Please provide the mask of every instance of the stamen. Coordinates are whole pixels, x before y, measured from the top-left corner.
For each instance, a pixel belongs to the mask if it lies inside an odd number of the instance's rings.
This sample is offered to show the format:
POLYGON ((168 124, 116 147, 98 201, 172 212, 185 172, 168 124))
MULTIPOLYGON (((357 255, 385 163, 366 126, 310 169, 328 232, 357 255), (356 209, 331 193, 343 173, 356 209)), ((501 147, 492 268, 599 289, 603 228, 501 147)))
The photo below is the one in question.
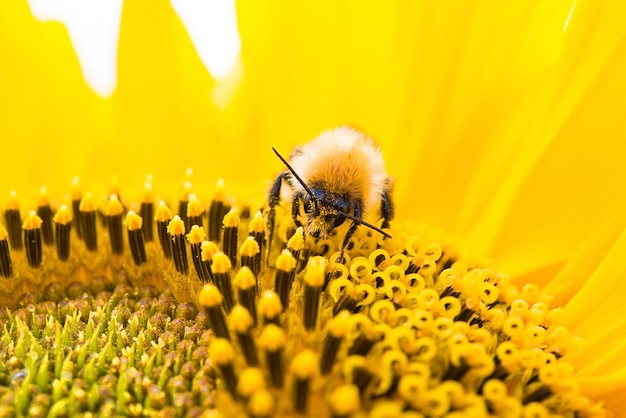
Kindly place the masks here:
POLYGON ((66 261, 69 257, 70 251, 70 234, 72 223, 71 215, 66 205, 62 205, 56 213, 54 217, 55 228, 56 246, 57 257, 62 261, 66 261))
POLYGON ((222 235, 222 221, 225 215, 230 209, 226 204, 226 193, 223 179, 219 179, 217 183, 215 194, 211 202, 208 214, 208 226, 209 240, 214 242, 219 243, 222 235))
POLYGON ((154 216, 154 196, 152 183, 149 177, 144 184, 144 197, 140 207, 139 216, 147 221, 142 223, 143 236, 145 241, 149 242, 153 241, 154 237, 153 230, 153 225, 152 221, 154 216))
POLYGON ((22 228, 23 228, 26 257, 29 265, 35 268, 40 267, 42 262, 42 238, 41 227, 42 221, 35 211, 31 211, 24 221, 22 228))
POLYGON ((231 265, 230 259, 222 252, 218 252, 213 257, 213 262, 211 265, 212 275, 216 286, 224 297, 224 307, 227 313, 229 313, 234 305, 234 294, 230 277, 231 265))
POLYGON ((240 220, 236 209, 232 209, 224 216, 223 223, 224 228, 223 239, 223 251, 229 258, 232 265, 236 267, 237 263, 238 235, 238 228, 240 220))
POLYGON ((295 377, 293 392, 294 400, 294 408, 298 413, 303 414, 307 412, 309 393, 312 378, 314 377, 318 369, 318 362, 317 357, 313 351, 309 349, 305 349, 295 356, 291 363, 290 368, 295 377))
POLYGON ((8 239, 8 234, 5 228, 0 225, 0 275, 6 278, 10 278, 13 272, 12 269, 12 262, 10 254, 8 239))
POLYGON ((223 383, 226 389, 234 399, 237 397, 236 389, 237 387, 237 379, 233 365, 235 356, 235 352, 231 344, 228 340, 221 338, 217 338, 209 345, 209 350, 211 362, 216 365, 219 372, 222 378, 223 383))
POLYGON ((13 250, 20 250, 23 248, 21 227, 22 223, 16 191, 11 191, 9 200, 7 203, 4 215, 10 245, 13 250))
POLYGON ((159 240, 163 253, 166 258, 171 259, 172 257, 172 253, 170 239, 167 230, 168 225, 172 218, 172 213, 170 209, 166 206, 165 202, 160 201, 156 210, 155 219, 157 223, 157 232, 159 240))
POLYGON ((196 272, 201 282, 206 283, 211 281, 208 268, 202 260, 202 243, 205 238, 204 228, 197 225, 193 225, 190 231, 187 235, 187 239, 190 244, 192 259, 196 272))
MULTIPOLYGON (((298 227, 294 233, 290 238, 287 243, 287 248, 292 254, 294 258, 298 261, 300 260, 300 254, 304 247, 304 232, 302 227, 298 227)), ((292 283, 295 276, 302 268, 302 265, 292 271, 292 283)))
POLYGON ((328 332, 324 341, 322 355, 320 365, 320 370, 322 375, 328 374, 331 370, 334 363, 342 341, 348 331, 350 324, 350 314, 347 310, 343 310, 336 316, 327 323, 326 328, 328 332))
POLYGON ((249 311, 241 305, 236 305, 232 310, 228 318, 229 328, 235 332, 240 347, 248 366, 257 366, 259 363, 256 346, 252 332, 254 324, 254 321, 249 311))
POLYGON ((97 251, 98 246, 98 242, 96 218, 96 207, 90 192, 87 192, 80 201, 79 209, 83 238, 88 251, 92 252, 97 251))
POLYGON ((351 416, 361 408, 360 401, 360 394, 359 389, 357 386, 350 384, 345 384, 336 388, 332 393, 329 400, 333 416, 333 418, 346 418, 351 416))
POLYGON ((269 418, 273 415, 275 407, 274 399, 270 391, 263 389, 251 395, 248 405, 248 408, 253 418, 269 418))
POLYGON ((238 385, 237 389, 239 394, 245 398, 249 398, 259 391, 266 389, 266 385, 265 378, 261 369, 257 367, 247 367, 240 373, 238 385))
POLYGON ((184 233, 185 233, 185 224, 177 214, 170 222, 168 225, 167 230, 170 242, 172 256, 176 270, 181 274, 186 275, 189 273, 187 256, 187 252, 184 233))
POLYGON ((187 212, 187 208, 190 194, 191 194, 193 189, 192 185, 190 181, 185 181, 182 189, 179 196, 178 216, 183 222, 187 227, 184 233, 188 233, 191 227, 188 225, 187 212))
POLYGON ((39 198, 37 210, 37 214, 42 220, 42 235, 43 241, 45 245, 50 245, 54 244, 54 238, 52 224, 52 220, 53 216, 52 211, 47 193, 47 189, 44 185, 41 189, 41 193, 39 198))
POLYGON ((233 280, 233 284, 238 291, 238 296, 239 302, 243 307, 247 309, 252 318, 254 327, 257 323, 256 296, 256 292, 255 288, 257 282, 255 276, 249 268, 244 266, 238 271, 233 280))
POLYGON ((72 181, 72 208, 74 227, 75 230, 79 239, 83 239, 83 223, 81 215, 80 206, 83 197, 83 193, 79 186, 79 177, 74 177, 72 181))
MULTIPOLYGON (((260 259, 260 248, 258 242, 252 236, 248 236, 244 241, 239 250, 240 258, 240 262, 242 267, 244 266, 250 268, 255 277, 258 277, 259 273, 260 264, 257 263, 260 259)), ((257 289, 254 294, 258 293, 258 287, 255 281, 255 288, 257 289)))
POLYGON ((191 228, 196 225, 203 228, 203 219, 204 209, 195 194, 190 193, 188 197, 188 201, 186 210, 187 218, 187 222, 191 228))
POLYGON ((304 303, 303 324, 306 330, 311 331, 315 328, 317 322, 319 306, 319 302, 321 290, 324 283, 326 270, 326 260, 320 256, 316 256, 309 259, 304 275, 305 288, 304 289, 304 303))
POLYGON ((129 244, 134 263, 138 266, 146 262, 147 258, 145 249, 142 224, 144 220, 133 211, 129 211, 124 222, 125 226, 126 225, 129 244))
POLYGON ((287 309, 290 299, 290 294, 294 275, 293 275, 296 265, 296 260, 293 256, 290 251, 285 249, 278 257, 276 261, 275 283, 274 287, 276 294, 278 294, 281 306, 283 307, 283 311, 287 309))
POLYGON ((249 224, 249 232, 250 236, 254 238, 258 245, 259 251, 254 258, 252 271, 256 273, 255 274, 258 278, 261 271, 261 265, 263 248, 265 245, 265 223, 261 211, 257 211, 252 219, 249 224))
POLYGON ((266 351, 266 364, 270 375, 272 386, 275 388, 282 388, 284 381, 284 362, 283 358, 284 354, 284 348, 286 344, 286 336, 284 330, 275 324, 267 324, 263 329, 259 338, 259 345, 266 351))
POLYGON ((215 335, 220 338, 224 338, 230 340, 230 337, 227 326, 226 319, 222 310, 222 306, 223 297, 219 290, 216 286, 209 284, 203 286, 198 296, 198 303, 200 307, 204 309, 207 315, 210 327, 215 335))
POLYGON ((258 300, 258 311, 265 324, 274 323, 272 324, 280 325, 280 315, 283 310, 278 296, 276 293, 270 290, 265 290, 258 300))
POLYGON ((119 255, 123 254, 124 248, 123 232, 122 217, 124 209, 117 196, 113 193, 110 197, 105 210, 110 241, 113 254, 119 255))
POLYGON ((210 282, 214 282, 211 266, 214 255, 220 252, 219 248, 214 242, 208 241, 203 241, 201 244, 201 256, 204 267, 208 273, 210 282))

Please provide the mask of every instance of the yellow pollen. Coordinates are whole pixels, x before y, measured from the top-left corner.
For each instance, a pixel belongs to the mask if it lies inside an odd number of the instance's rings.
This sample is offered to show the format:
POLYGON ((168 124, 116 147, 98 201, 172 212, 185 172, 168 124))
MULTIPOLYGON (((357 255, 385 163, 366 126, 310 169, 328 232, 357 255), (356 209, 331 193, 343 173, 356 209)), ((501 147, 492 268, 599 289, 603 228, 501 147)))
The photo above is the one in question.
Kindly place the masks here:
POLYGON ((289 272, 295 269, 297 262, 293 256, 290 251, 285 249, 281 253, 277 258, 276 263, 276 268, 285 272, 289 272))
POLYGON ((282 312, 282 308, 279 296, 274 291, 270 290, 266 290, 261 296, 257 303, 259 313, 263 316, 271 318, 277 316, 282 312))
POLYGON ((281 328, 276 325, 272 324, 267 324, 263 329, 260 336, 258 341, 260 346, 266 349, 266 350, 274 352, 284 347, 286 343, 286 338, 285 331, 281 328))
POLYGON ((209 284, 203 286, 198 296, 198 302, 200 306, 211 307, 215 307, 220 305, 223 301, 223 297, 221 293, 216 286, 209 284))
POLYGON ((252 257, 259 253, 260 251, 259 245, 256 240, 252 237, 247 237, 244 242, 241 246, 239 250, 240 255, 252 257))
POLYGON ((221 338, 217 338, 213 340, 209 347, 209 355, 212 362, 219 365, 223 365, 229 363, 234 360, 235 356, 235 352, 232 345, 228 340, 221 338))
POLYGON ((42 222, 43 222, 41 218, 39 217, 35 211, 31 211, 27 217, 25 219, 22 226, 23 229, 28 230, 38 229, 41 228, 42 222))
POLYGON ((218 252, 213 255, 213 262, 211 268, 213 273, 225 273, 229 272, 232 266, 231 262, 228 256, 222 252, 218 252))
POLYGON ((189 217, 196 216, 200 216, 204 213, 204 209, 199 201, 195 195, 195 194, 191 193, 188 197, 189 199, 187 207, 187 216, 189 217))
POLYGON ((214 242, 210 241, 203 241, 201 244, 201 256, 203 261, 211 261, 215 255, 219 252, 220 252, 219 248, 214 242))
POLYGON ((256 280, 254 275, 250 268, 243 266, 238 271, 233 279, 233 285, 240 289, 249 289, 256 285, 256 280))
POLYGON ((172 236, 179 235, 183 235, 185 232, 185 227, 184 223, 181 218, 177 215, 174 216, 174 217, 169 223, 167 227, 167 232, 172 236))
POLYGON ((224 216, 223 221, 223 226, 226 228, 234 228, 238 226, 240 222, 240 217, 239 219, 238 211, 234 208, 233 208, 224 216))
POLYGON ((312 287, 321 287, 323 284, 325 279, 326 267, 327 262, 324 257, 319 256, 315 256, 310 258, 305 271, 304 278, 305 283, 312 287))
POLYGON ((72 219, 72 217, 70 212, 65 204, 63 204, 56 213, 53 219, 55 223, 65 225, 70 223, 72 219))
POLYGON ((303 249, 304 247, 304 232, 302 227, 298 227, 292 237, 288 240, 287 247, 293 251, 299 251, 303 249))
POLYGON ((264 232, 265 228, 265 222, 263 218, 261 211, 257 211, 251 220, 248 227, 249 233, 259 233, 264 232))
POLYGON ((138 230, 142 228, 143 220, 142 218, 133 211, 129 211, 126 216, 124 223, 128 230, 138 230))
POLYGON ((235 305, 232 310, 228 318, 228 321, 231 329, 235 330, 236 332, 243 333, 249 330, 253 323, 253 319, 247 309, 240 305, 235 305))
POLYGON ((82 198, 80 201, 79 210, 82 212, 93 212, 96 210, 96 206, 93 199, 91 192, 87 192, 82 198))
POLYGON ((290 367, 295 376, 300 379, 304 379, 313 377, 317 372, 319 367, 317 355, 313 351, 309 349, 305 349, 295 356, 291 363, 290 367))
POLYGON ((203 227, 196 225, 192 225, 190 232, 186 235, 187 239, 190 244, 201 244, 205 239, 206 235, 203 227))
POLYGON ((223 202, 226 200, 226 192, 225 185, 223 179, 218 179, 216 187, 216 191, 214 195, 212 200, 214 201, 218 201, 223 202))
POLYGON ((119 215, 123 213, 124 209, 122 205, 117 196, 118 195, 112 194, 109 199, 106 206, 105 210, 105 214, 108 216, 114 216, 119 215))
POLYGON ((173 215, 172 212, 163 201, 160 201, 157 207, 155 214, 155 220, 159 222, 167 222, 171 220, 173 215))

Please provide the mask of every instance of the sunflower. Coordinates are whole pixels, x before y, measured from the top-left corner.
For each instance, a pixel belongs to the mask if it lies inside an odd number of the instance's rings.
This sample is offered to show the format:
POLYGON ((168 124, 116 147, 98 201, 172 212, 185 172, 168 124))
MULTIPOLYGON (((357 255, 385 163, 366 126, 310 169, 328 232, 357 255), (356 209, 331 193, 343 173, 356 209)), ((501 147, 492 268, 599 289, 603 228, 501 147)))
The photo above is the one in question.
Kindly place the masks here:
POLYGON ((620 309, 626 248, 623 147, 626 82, 626 7, 619 2, 571 1, 476 3, 408 2, 364 7, 356 1, 337 4, 270 4, 240 2, 236 5, 237 39, 230 31, 211 36, 242 43, 226 69, 211 64, 200 26, 212 13, 185 11, 183 3, 119 2, 66 19, 60 2, 5 2, 0 5, 0 130, 4 156, 0 196, 6 196, 0 234, 1 270, 0 413, 4 415, 61 416, 92 413, 196 415, 218 408, 225 414, 305 411, 313 405, 337 417, 368 411, 372 416, 470 414, 581 414, 626 413, 625 317, 620 309), (278 238, 267 246, 262 234, 264 200, 271 178, 283 169, 270 147, 286 151, 326 129, 346 123, 366 132, 381 144, 389 173, 393 174, 396 211, 389 240, 361 228, 342 265, 336 258, 340 237, 304 246, 288 217, 279 212, 278 238), (274 264, 271 269, 257 259, 269 251, 274 264), (379 373, 362 359, 380 363, 379 373))

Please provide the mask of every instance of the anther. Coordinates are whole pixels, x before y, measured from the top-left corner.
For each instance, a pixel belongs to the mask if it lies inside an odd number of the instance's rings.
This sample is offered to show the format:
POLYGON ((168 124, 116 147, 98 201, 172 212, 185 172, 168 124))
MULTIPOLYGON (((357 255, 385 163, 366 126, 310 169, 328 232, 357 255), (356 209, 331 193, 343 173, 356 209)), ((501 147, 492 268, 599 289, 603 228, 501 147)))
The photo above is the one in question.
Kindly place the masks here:
POLYGON ((224 183, 222 179, 218 180, 215 194, 211 202, 208 214, 208 226, 209 240, 218 243, 220 242, 222 230, 222 221, 224 216, 230 209, 226 204, 226 195, 224 183))
POLYGON ((70 250, 70 234, 72 223, 71 215, 66 205, 62 205, 56 213, 54 217, 55 228, 56 248, 57 256, 61 261, 65 261, 69 258, 70 250))
POLYGON ((79 185, 79 177, 74 177, 72 181, 72 192, 71 192, 73 220, 74 226, 78 237, 81 239, 83 238, 83 223, 81 215, 80 206, 83 197, 83 193, 79 185))
POLYGON ((235 303, 231 279, 230 277, 231 265, 230 259, 222 252, 218 252, 213 256, 213 260, 211 267, 213 279, 215 284, 222 294, 224 298, 224 307, 227 313, 230 312, 235 303))
POLYGON ((272 385, 275 388, 282 388, 284 381, 284 361, 283 357, 286 340, 285 330, 274 324, 267 324, 263 329, 259 338, 259 345, 265 350, 266 356, 266 361, 265 363, 268 367, 272 385))
POLYGON ((209 350, 209 354, 212 364, 216 365, 222 379, 224 386, 227 391, 233 398, 237 398, 237 379, 233 365, 235 356, 235 352, 231 344, 228 340, 221 338, 217 338, 210 343, 209 350))
POLYGON ((147 260, 143 235, 144 231, 142 227, 143 219, 133 211, 129 211, 124 222, 127 229, 127 232, 129 244, 134 263, 138 266, 146 262, 147 260))
POLYGON ((123 254, 124 248, 123 231, 122 218, 124 209, 117 196, 114 194, 110 196, 105 209, 109 234, 109 237, 113 254, 119 255, 123 254))
POLYGON ((274 284, 274 288, 279 297, 280 302, 284 311, 287 307, 290 299, 289 297, 294 276, 293 274, 297 263, 296 259, 293 256, 290 251, 285 249, 278 257, 276 261, 276 268, 274 284))
POLYGON ((37 210, 37 214, 42 220, 42 233, 43 243, 46 245, 50 245, 54 244, 54 240, 53 227, 52 228, 53 220, 52 222, 53 215, 48 196, 46 187, 45 186, 41 188, 41 193, 39 198, 37 210))
POLYGON ((307 410, 311 381, 316 374, 318 364, 317 357, 313 351, 308 349, 305 349, 295 356, 290 365, 291 370, 295 377, 294 381, 293 392, 294 400, 293 402, 295 411, 300 414, 305 414, 307 410))
POLYGON ((224 230, 223 235, 223 251, 230 259, 232 266, 237 266, 238 233, 238 228, 240 220, 236 209, 232 209, 224 216, 223 221, 224 230))
POLYGON ((266 324, 271 323, 278 325, 280 324, 280 315, 282 311, 282 307, 278 295, 274 292, 270 290, 266 290, 260 297, 258 303, 258 312, 260 316, 266 324))
POLYGON ((213 261, 212 261, 215 254, 221 251, 214 242, 210 241, 203 241, 201 244, 201 259, 204 266, 209 276, 209 282, 214 282, 212 274, 211 266, 213 261))
POLYGON ((192 262, 201 282, 206 283, 211 281, 208 268, 202 260, 202 243, 205 239, 205 235, 204 228, 197 225, 193 225, 190 231, 187 235, 187 239, 190 245, 192 262))
MULTIPOLYGON (((287 243, 287 248, 292 254, 296 261, 300 261, 300 254, 304 247, 304 232, 302 227, 298 227, 294 233, 289 239, 287 243)), ((302 270, 302 266, 298 267, 292 272, 292 283, 296 273, 302 270)))
POLYGON ((185 224, 177 214, 170 222, 167 228, 167 232, 169 236, 172 256, 176 270, 182 274, 187 275, 189 271, 188 267, 187 252, 184 233, 185 233, 185 224))
POLYGON ((11 191, 9 200, 7 203, 4 215, 5 219, 6 228, 10 245, 13 250, 21 250, 23 247, 22 241, 21 218, 18 199, 15 191, 11 191))
POLYGON ((249 232, 250 236, 254 238, 257 243, 259 248, 259 252, 255 255, 253 263, 254 268, 252 268, 253 272, 258 276, 260 272, 263 248, 265 244, 265 225, 263 217, 261 211, 257 211, 253 217, 249 224, 249 232))
POLYGON ((315 328, 317 321, 319 306, 319 302, 321 290, 324 283, 326 271, 326 260, 320 256, 309 258, 304 275, 304 304, 303 323, 306 330, 311 331, 315 328))
POLYGON ((30 266, 36 268, 41 266, 42 260, 42 236, 41 229, 42 221, 35 211, 31 211, 29 215, 26 217, 22 226, 23 230, 25 248, 27 261, 30 266))
POLYGON ((253 325, 257 325, 256 296, 256 290, 255 290, 257 281, 253 273, 249 268, 244 266, 237 272, 233 280, 233 286, 237 289, 239 302, 243 307, 247 309, 253 320, 253 325))
POLYGON ((87 192, 80 201, 79 209, 83 239, 88 250, 92 252, 97 251, 98 243, 96 217, 96 207, 91 194, 92 193, 87 192))
POLYGON ((189 197, 192 192, 193 187, 190 181, 185 181, 182 189, 179 195, 178 215, 183 222, 187 227, 185 233, 189 232, 190 228, 188 225, 187 212, 187 208, 189 200, 189 197))
POLYGON ((240 348, 246 360, 247 366, 257 366, 259 363, 256 346, 252 332, 254 325, 253 319, 249 311, 241 305, 236 305, 233 308, 228 318, 228 322, 231 330, 235 331, 240 348))
POLYGON ((334 363, 343 338, 344 338, 350 326, 350 313, 344 309, 336 316, 329 321, 326 326, 328 332, 325 338, 323 345, 322 355, 320 363, 320 370, 322 375, 326 375, 330 372, 334 363))
POLYGON ((195 225, 202 227, 203 225, 203 219, 204 209, 195 194, 190 193, 188 197, 188 201, 186 210, 187 218, 187 222, 189 225, 189 229, 195 225))
POLYGON ((12 262, 10 254, 8 238, 8 233, 4 227, 0 226, 0 273, 3 277, 8 278, 12 276, 12 262))
POLYGON ((351 416, 360 409, 360 394, 359 389, 357 386, 350 384, 345 384, 336 388, 332 393, 329 400, 333 418, 346 418, 351 416))
MULTIPOLYGON (((258 242, 252 236, 248 236, 244 241, 239 250, 241 266, 245 266, 251 269, 256 278, 258 277, 260 270, 260 265, 257 261, 257 259, 260 260, 260 248, 258 242)), ((255 285, 255 289, 256 287, 258 293, 258 286, 255 285)))
POLYGON ((172 257, 172 253, 170 239, 167 230, 168 225, 172 218, 172 212, 163 201, 160 201, 157 207, 156 211, 155 218, 157 225, 157 232, 159 240, 163 253, 166 258, 171 259, 172 257))
POLYGON ((139 216, 146 221, 142 223, 143 236, 145 241, 149 242, 153 241, 154 237, 153 229, 153 225, 152 221, 154 216, 154 196, 152 184, 150 177, 144 184, 144 195, 143 200, 140 207, 139 216))
POLYGON ((198 297, 198 303, 201 308, 204 309, 207 315, 210 327, 215 335, 220 338, 224 338, 230 340, 230 338, 225 317, 221 305, 224 298, 217 287, 207 283, 200 291, 198 297))

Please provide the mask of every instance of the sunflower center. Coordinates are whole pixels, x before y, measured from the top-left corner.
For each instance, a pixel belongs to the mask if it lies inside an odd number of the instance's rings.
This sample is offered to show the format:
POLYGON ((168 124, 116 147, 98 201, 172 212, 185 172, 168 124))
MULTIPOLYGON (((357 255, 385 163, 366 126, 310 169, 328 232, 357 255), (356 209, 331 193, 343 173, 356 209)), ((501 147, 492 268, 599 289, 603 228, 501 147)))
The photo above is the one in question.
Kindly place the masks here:
POLYGON ((180 197, 177 216, 163 201, 155 207, 148 198, 134 211, 115 194, 99 207, 93 196, 74 194, 73 219, 67 206, 54 211, 46 203, 23 219, 15 199, 5 212, 6 228, 0 228, 0 294, 2 300, 0 354, 0 416, 24 415, 47 416, 101 413, 139 416, 156 413, 174 416, 193 416, 214 408, 227 415, 245 414, 257 417, 309 414, 338 417, 361 416, 461 416, 584 416, 604 413, 603 409, 579 393, 572 366, 561 358, 577 341, 555 321, 559 308, 551 305, 553 296, 530 284, 518 289, 506 275, 466 259, 440 234, 428 228, 391 224, 390 239, 366 228, 358 228, 341 258, 342 236, 335 232, 322 241, 305 235, 285 214, 278 213, 274 243, 267 242, 262 211, 235 210, 220 183, 215 198, 205 207, 188 188, 180 197))

